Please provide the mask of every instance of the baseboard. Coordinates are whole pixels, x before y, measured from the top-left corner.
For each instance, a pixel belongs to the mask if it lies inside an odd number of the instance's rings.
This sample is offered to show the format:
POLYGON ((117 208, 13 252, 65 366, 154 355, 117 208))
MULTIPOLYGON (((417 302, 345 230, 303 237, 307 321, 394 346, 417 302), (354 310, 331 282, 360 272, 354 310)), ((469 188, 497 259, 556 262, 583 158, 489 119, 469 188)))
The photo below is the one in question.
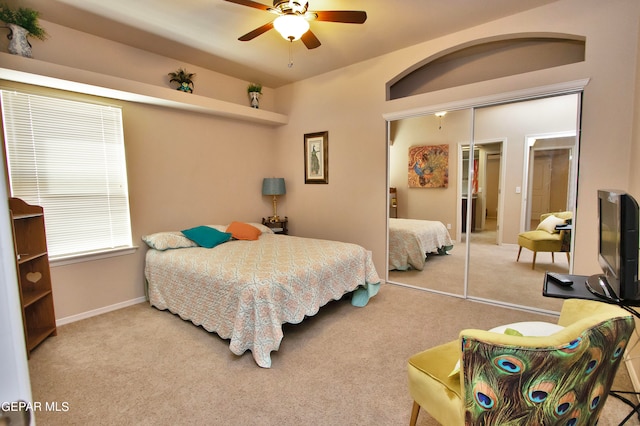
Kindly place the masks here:
POLYGON ((66 317, 56 320, 56 325, 59 326, 67 324, 85 319, 102 314, 120 309, 140 303, 144 302, 148 299, 145 296, 133 299, 97 309, 74 315, 66 317))
POLYGON ((626 367, 635 392, 640 392, 640 382, 639 377, 632 362, 631 363, 631 359, 626 359, 625 361, 625 365, 626 367))

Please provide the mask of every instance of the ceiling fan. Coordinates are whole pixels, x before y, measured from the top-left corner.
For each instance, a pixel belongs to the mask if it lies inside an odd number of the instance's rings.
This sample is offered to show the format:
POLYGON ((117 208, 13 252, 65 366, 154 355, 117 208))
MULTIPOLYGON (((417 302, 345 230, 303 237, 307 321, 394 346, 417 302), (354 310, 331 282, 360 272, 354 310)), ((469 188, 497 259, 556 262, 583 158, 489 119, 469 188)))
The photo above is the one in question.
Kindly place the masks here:
POLYGON ((262 10, 278 15, 274 20, 242 36, 237 40, 248 41, 274 28, 287 40, 292 42, 301 39, 308 49, 313 49, 318 47, 322 44, 309 28, 309 20, 332 22, 361 24, 366 21, 367 15, 365 11, 314 11, 308 10, 308 3, 290 0, 273 0, 273 7, 249 0, 225 0, 229 2, 262 10))

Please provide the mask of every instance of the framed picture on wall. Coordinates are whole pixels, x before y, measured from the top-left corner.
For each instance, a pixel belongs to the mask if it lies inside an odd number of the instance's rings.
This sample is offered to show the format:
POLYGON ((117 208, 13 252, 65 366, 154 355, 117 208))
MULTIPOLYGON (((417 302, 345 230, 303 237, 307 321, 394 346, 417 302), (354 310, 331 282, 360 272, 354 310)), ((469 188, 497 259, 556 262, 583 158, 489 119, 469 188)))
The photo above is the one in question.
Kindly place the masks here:
POLYGON ((328 131, 311 133, 304 135, 304 160, 305 184, 328 184, 328 131))
POLYGON ((448 167, 449 145, 443 144, 444 145, 420 146, 413 146, 409 148, 408 156, 409 160, 408 166, 408 186, 411 188, 448 188, 448 167))

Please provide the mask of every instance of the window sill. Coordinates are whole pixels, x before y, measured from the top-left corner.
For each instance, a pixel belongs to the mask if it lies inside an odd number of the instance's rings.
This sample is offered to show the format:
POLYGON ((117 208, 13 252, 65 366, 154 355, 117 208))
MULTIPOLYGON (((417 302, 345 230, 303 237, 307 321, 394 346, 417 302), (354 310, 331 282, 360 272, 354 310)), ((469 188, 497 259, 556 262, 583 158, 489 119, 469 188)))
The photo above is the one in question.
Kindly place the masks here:
POLYGON ((50 259, 50 267, 54 268, 55 267, 84 262, 103 259, 135 253, 139 247, 137 246, 128 247, 81 254, 64 256, 50 259))

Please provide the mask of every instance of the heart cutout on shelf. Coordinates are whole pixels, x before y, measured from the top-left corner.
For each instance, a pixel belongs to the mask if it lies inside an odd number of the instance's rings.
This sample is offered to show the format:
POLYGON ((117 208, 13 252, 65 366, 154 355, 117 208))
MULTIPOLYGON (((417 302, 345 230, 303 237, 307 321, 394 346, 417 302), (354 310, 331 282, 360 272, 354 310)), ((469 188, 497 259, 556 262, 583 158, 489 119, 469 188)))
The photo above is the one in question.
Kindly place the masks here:
POLYGON ((33 283, 37 283, 42 277, 42 274, 39 272, 30 272, 26 274, 26 279, 31 282, 33 283))

